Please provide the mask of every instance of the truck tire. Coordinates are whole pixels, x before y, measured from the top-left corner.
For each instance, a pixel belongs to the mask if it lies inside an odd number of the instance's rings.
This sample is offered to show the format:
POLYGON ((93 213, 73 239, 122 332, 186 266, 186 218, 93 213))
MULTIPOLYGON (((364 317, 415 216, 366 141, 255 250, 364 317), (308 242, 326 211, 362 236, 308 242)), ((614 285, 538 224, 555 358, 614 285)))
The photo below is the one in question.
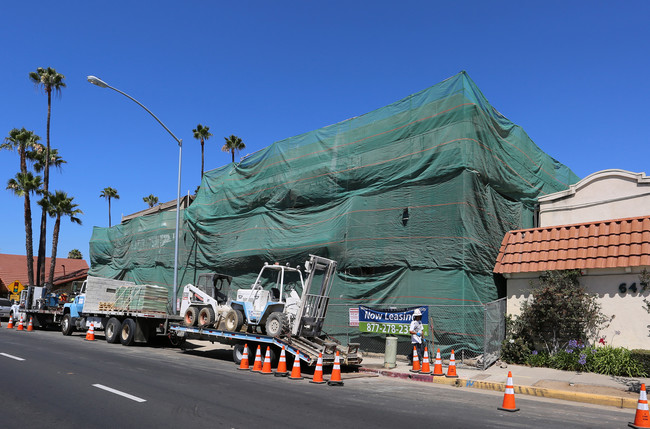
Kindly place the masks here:
POLYGON ((116 317, 111 317, 108 321, 106 325, 105 332, 106 341, 113 344, 119 342, 122 325, 120 321, 116 317))
MULTIPOLYGON (((233 350, 233 360, 235 364, 239 365, 241 362, 243 356, 244 348, 244 344, 242 343, 238 343, 234 345, 233 350)), ((249 363, 250 361, 250 350, 252 349, 249 349, 249 363)))
POLYGON ((232 309, 226 314, 225 319, 225 326, 226 330, 236 332, 240 330, 244 323, 244 318, 243 314, 240 310, 236 309, 232 309))
POLYGON ((199 311, 197 307, 194 306, 190 306, 186 311, 184 315, 184 322, 185 326, 191 327, 196 325, 198 319, 198 315, 199 311))
POLYGON ((74 324, 70 315, 71 314, 65 314, 62 320, 61 325, 61 330, 63 335, 65 336, 69 336, 73 333, 75 329, 74 324))
POLYGON ((123 321, 122 325, 122 329, 120 331, 119 339, 121 344, 125 346, 130 346, 134 343, 134 339, 136 327, 136 324, 134 320, 130 318, 128 318, 123 321))
POLYGON ((198 325, 201 326, 208 325, 212 324, 215 320, 215 313, 212 307, 208 306, 209 307, 203 307, 200 311, 198 317, 198 325))
POLYGON ((274 312, 269 315, 266 321, 265 327, 267 335, 274 337, 278 337, 288 332, 289 328, 289 321, 287 315, 283 313, 279 312, 274 312))

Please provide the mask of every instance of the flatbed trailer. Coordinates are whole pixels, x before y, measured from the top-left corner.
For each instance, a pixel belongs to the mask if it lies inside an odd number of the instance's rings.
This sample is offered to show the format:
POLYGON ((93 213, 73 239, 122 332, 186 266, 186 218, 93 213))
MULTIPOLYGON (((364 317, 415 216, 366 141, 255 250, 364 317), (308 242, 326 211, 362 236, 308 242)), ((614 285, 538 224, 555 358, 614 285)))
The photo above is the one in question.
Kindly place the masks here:
POLYGON ((29 322, 30 316, 32 319, 34 328, 45 328, 49 326, 59 326, 64 314, 63 306, 58 308, 32 309, 20 309, 18 313, 19 318, 22 314, 25 325, 29 322))
POLYGON ((338 350, 341 365, 358 365, 362 361, 359 351, 359 343, 350 343, 346 348, 335 340, 325 337, 309 338, 288 336, 280 337, 275 337, 253 333, 228 331, 205 327, 190 327, 172 324, 169 328, 172 342, 188 339, 216 342, 233 346, 233 360, 239 365, 244 349, 244 344, 248 344, 249 354, 249 359, 253 359, 257 345, 269 345, 275 357, 279 357, 280 350, 284 346, 286 353, 298 356, 308 366, 315 366, 319 353, 322 353, 323 366, 333 365, 335 356, 338 350))

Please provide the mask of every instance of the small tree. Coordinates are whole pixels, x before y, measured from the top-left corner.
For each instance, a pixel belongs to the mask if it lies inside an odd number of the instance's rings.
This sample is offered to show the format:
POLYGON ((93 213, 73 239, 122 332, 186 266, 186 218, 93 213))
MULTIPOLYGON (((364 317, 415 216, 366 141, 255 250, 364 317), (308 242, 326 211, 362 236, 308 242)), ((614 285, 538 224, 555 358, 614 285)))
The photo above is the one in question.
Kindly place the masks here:
POLYGON ((552 354, 565 347, 569 341, 574 340, 585 343, 594 342, 601 329, 605 328, 612 319, 605 316, 601 311, 601 306, 597 301, 597 295, 588 294, 579 282, 580 272, 576 270, 546 271, 539 278, 539 286, 533 289, 531 298, 523 303, 521 307, 521 315, 517 318, 514 331, 532 346, 536 348, 543 348, 552 354))
POLYGON ((68 259, 83 259, 82 253, 77 249, 72 249, 68 254, 68 259))

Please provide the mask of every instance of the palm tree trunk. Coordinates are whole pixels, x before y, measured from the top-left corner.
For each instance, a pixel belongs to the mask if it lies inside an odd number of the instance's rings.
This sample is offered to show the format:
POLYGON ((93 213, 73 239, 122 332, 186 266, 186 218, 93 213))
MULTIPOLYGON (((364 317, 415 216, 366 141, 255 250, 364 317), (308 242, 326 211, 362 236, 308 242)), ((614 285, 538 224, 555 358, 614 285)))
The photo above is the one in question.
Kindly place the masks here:
POLYGON ((25 200, 24 206, 25 216, 26 246, 26 252, 27 270, 29 286, 34 285, 34 276, 33 255, 32 232, 32 228, 31 205, 28 191, 24 196, 25 200))
POLYGON ((235 149, 231 149, 232 159, 233 164, 235 161, 235 149))
POLYGON ((108 199, 109 213, 108 212, 109 218, 109 229, 111 226, 111 199, 109 195, 108 199))
POLYGON ((54 227, 53 234, 52 244, 51 261, 48 283, 53 286, 54 275, 56 264, 56 259, 58 243, 60 227, 61 215, 57 215, 54 227))
MULTIPOLYGON (((37 266, 37 285, 42 285, 45 281, 45 258, 46 236, 46 232, 47 216, 46 211, 43 207, 41 218, 40 232, 38 253, 37 266)), ((46 147, 44 171, 44 194, 47 195, 49 188, 49 172, 50 150, 50 130, 51 108, 51 88, 47 88, 48 102, 48 107, 46 131, 46 147)))
POLYGON ((200 140, 201 146, 201 180, 202 180, 204 172, 204 139, 202 139, 200 140))

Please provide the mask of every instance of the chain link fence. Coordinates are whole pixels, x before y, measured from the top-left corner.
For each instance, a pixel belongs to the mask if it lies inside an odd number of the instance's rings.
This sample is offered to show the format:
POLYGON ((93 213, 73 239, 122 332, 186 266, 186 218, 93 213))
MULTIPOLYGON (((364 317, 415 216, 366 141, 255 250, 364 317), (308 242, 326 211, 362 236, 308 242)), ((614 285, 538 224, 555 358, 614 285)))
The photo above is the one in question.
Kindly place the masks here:
MULTIPOLYGON (((435 357, 435 350, 440 349, 442 360, 447 362, 453 349, 455 353, 456 364, 470 366, 485 370, 499 359, 502 342, 505 338, 506 297, 483 305, 428 305, 430 333, 427 340, 431 356, 435 357)), ((360 350, 365 354, 384 354, 386 342, 385 335, 364 332, 360 332, 356 326, 350 326, 350 310, 358 309, 358 305, 330 303, 326 322, 323 328, 328 334, 345 344, 352 342, 360 344, 360 350)), ((397 351, 398 358, 407 359, 412 355, 410 336, 402 335, 398 336, 397 351)), ((365 303, 361 304, 380 311, 398 308, 423 307, 419 303, 393 305, 365 303)))

